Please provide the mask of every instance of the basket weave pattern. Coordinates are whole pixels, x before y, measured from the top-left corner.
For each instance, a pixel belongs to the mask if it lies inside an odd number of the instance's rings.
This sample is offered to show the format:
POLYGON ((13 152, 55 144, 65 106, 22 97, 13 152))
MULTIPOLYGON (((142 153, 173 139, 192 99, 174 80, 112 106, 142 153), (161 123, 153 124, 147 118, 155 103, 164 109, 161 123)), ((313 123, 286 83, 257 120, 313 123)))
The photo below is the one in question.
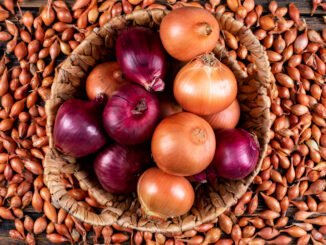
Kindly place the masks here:
POLYGON ((250 30, 245 27, 240 23, 229 17, 221 15, 215 15, 222 30, 226 30, 239 38, 241 44, 246 47, 254 59, 257 67, 257 74, 253 77, 248 77, 247 73, 242 70, 235 59, 229 56, 224 46, 218 44, 214 50, 214 54, 218 58, 232 70, 238 81, 238 98, 241 108, 241 127, 255 134, 259 140, 260 148, 259 160, 255 169, 249 176, 242 180, 236 181, 223 180, 211 185, 205 184, 196 186, 196 198, 195 203, 190 212, 180 217, 171 218, 164 222, 152 221, 143 217, 140 212, 140 205, 135 196, 121 196, 113 195, 103 190, 96 179, 77 162, 75 158, 62 154, 55 149, 53 141, 53 128, 58 107, 65 101, 74 98, 86 98, 85 87, 85 78, 95 65, 104 61, 115 60, 114 48, 117 37, 120 31, 128 26, 135 25, 145 26, 155 30, 159 29, 160 22, 168 12, 167 10, 153 9, 155 10, 139 10, 132 13, 114 18, 101 28, 97 29, 85 39, 57 69, 51 92, 51 98, 46 102, 47 124, 47 133, 49 137, 50 150, 44 161, 44 171, 45 181, 52 195, 52 200, 74 217, 89 224, 99 226, 111 225, 116 222, 122 226, 144 231, 157 232, 169 232, 173 233, 191 229, 195 226, 213 220, 236 202, 245 192, 259 171, 266 151, 269 139, 270 121, 269 111, 270 105, 270 94, 272 93, 274 80, 271 74, 268 59, 263 48, 250 30), (81 205, 68 194, 60 179, 62 173, 74 174, 77 179, 88 188, 97 202, 104 207, 97 213, 81 205))

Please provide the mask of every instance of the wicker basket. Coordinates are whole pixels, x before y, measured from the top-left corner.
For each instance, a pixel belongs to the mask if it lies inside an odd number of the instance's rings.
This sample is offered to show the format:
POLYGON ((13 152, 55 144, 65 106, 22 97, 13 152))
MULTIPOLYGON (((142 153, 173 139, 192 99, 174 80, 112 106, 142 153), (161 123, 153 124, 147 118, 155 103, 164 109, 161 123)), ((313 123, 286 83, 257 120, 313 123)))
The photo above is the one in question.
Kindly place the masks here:
POLYGON ((253 172, 243 180, 235 181, 223 180, 213 185, 204 184, 196 187, 196 198, 195 203, 190 212, 180 217, 171 218, 164 222, 152 221, 141 216, 140 205, 135 195, 125 196, 115 196, 103 190, 94 176, 77 163, 77 159, 60 153, 54 148, 52 132, 57 111, 59 107, 64 101, 74 98, 85 98, 85 78, 95 65, 106 60, 114 60, 115 41, 119 32, 128 26, 135 25, 145 26, 158 30, 161 21, 168 11, 159 9, 139 10, 127 15, 116 17, 109 21, 105 26, 97 29, 85 39, 57 69, 51 92, 51 98, 46 102, 47 124, 47 131, 50 141, 50 150, 46 156, 44 164, 44 170, 45 181, 52 195, 52 201, 60 206, 71 215, 81 221, 97 226, 103 226, 110 225, 116 222, 121 226, 151 232, 169 232, 173 233, 191 229, 200 224, 214 220, 229 207, 235 204, 239 198, 243 195, 259 171, 266 151, 269 139, 270 121, 270 94, 274 84, 274 80, 271 74, 268 59, 263 48, 250 30, 243 26, 243 24, 227 16, 215 15, 222 30, 226 30, 239 38, 241 44, 245 46, 252 56, 257 67, 257 74, 253 77, 248 77, 247 73, 241 70, 236 60, 229 56, 225 48, 218 44, 214 50, 215 55, 233 71, 238 81, 238 99, 241 105, 242 127, 257 135, 260 145, 260 155, 258 163, 253 172), (60 179, 60 173, 73 174, 83 185, 87 187, 99 204, 103 205, 104 209, 99 209, 97 213, 88 209, 81 205, 68 194, 60 179))

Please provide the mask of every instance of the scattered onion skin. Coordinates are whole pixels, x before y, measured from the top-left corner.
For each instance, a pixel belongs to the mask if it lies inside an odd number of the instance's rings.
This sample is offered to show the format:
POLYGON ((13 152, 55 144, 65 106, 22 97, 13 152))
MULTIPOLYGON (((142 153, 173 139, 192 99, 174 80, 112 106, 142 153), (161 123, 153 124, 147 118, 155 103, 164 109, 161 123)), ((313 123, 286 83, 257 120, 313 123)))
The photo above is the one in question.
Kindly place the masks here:
POLYGON ((232 102, 232 104, 222 111, 206 116, 202 116, 212 127, 214 130, 231 128, 235 128, 239 121, 240 117, 240 106, 238 101, 237 99, 232 102))
POLYGON ((86 81, 86 89, 87 95, 90 100, 94 100, 98 94, 105 94, 108 100, 115 91, 129 82, 123 78, 121 70, 117 62, 105 62, 100 64, 93 68, 93 69, 89 74, 86 81))
POLYGON ((196 7, 188 6, 173 10, 164 17, 160 26, 160 36, 164 47, 171 56, 182 61, 189 61, 199 55, 211 52, 214 48, 218 40, 220 28, 218 23, 214 16, 206 10, 196 7))
POLYGON ((179 176, 190 176, 198 173, 204 170, 210 163, 214 157, 215 149, 215 137, 214 132, 210 125, 202 118, 194 114, 187 112, 181 112, 163 119, 156 128, 152 137, 151 147, 153 158, 159 168, 167 173, 179 176))
POLYGON ((195 194, 193 188, 190 183, 186 178, 165 173, 161 170, 155 167, 153 167, 145 171, 138 180, 137 189, 138 198, 144 213, 153 219, 158 219, 165 220, 168 218, 182 215, 188 212, 191 208, 194 202, 195 194))
POLYGON ((173 89, 176 100, 185 110, 200 115, 208 115, 219 112, 227 108, 236 99, 237 91, 237 81, 232 71, 226 66, 215 58, 214 54, 212 54, 198 56, 182 68, 178 73, 175 79, 173 89))
POLYGON ((211 165, 216 169, 216 173, 218 177, 234 180, 242 179, 249 175, 255 167, 257 163, 259 155, 259 147, 258 142, 250 133, 243 129, 239 128, 235 129, 224 129, 220 130, 215 133, 216 141, 216 149, 213 161, 212 161, 211 165))

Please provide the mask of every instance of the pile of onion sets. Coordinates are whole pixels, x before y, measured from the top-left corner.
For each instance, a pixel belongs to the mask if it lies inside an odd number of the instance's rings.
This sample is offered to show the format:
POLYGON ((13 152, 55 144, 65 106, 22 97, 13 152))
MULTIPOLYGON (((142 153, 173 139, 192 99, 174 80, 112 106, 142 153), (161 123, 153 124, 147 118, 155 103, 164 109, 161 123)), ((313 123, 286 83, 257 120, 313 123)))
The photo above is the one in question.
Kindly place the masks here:
POLYGON ((212 52, 219 38, 220 33, 219 26, 214 16, 204 9, 193 7, 184 7, 172 11, 163 18, 159 32, 143 27, 130 27, 121 31, 116 41, 116 60, 96 65, 86 78, 85 89, 89 100, 70 99, 63 103, 58 110, 53 131, 55 148, 65 154, 75 157, 92 157, 94 161, 94 171, 100 183, 105 190, 114 194, 128 194, 136 191, 144 215, 152 218, 165 219, 182 215, 188 212, 194 204, 195 196, 192 182, 218 181, 218 178, 237 180, 247 177, 255 167, 259 154, 259 147, 257 141, 253 135, 241 128, 236 128, 240 118, 240 107, 237 98, 237 81, 232 71, 218 60, 212 52), (165 76, 167 70, 174 70, 172 66, 179 62, 181 66, 173 77, 165 76))

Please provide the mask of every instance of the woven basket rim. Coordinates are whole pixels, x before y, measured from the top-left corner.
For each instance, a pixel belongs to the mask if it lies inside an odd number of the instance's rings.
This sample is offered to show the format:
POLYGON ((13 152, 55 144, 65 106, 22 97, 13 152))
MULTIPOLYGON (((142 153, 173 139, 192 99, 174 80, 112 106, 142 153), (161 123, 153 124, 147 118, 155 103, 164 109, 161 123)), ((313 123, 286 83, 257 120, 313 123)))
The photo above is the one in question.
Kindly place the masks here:
MULTIPOLYGON (((237 182, 226 181, 222 187, 211 186, 227 196, 227 201, 217 193, 210 190, 209 196, 212 203, 201 210, 194 207, 190 214, 170 219, 162 223, 149 220, 145 218, 138 218, 137 214, 139 206, 136 202, 127 198, 125 202, 120 202, 118 197, 104 191, 98 183, 89 179, 89 173, 81 169, 75 158, 61 154, 54 148, 52 133, 56 112, 60 105, 66 100, 76 96, 81 92, 77 89, 83 79, 100 58, 102 50, 96 50, 100 47, 106 46, 111 47, 115 42, 109 38, 115 37, 116 31, 128 25, 141 25, 153 27, 158 25, 162 19, 169 11, 160 9, 138 10, 131 13, 113 18, 102 27, 94 30, 66 59, 56 70, 55 78, 51 90, 51 98, 46 102, 47 124, 47 133, 50 139, 50 150, 46 156, 44 163, 44 171, 45 181, 49 188, 53 201, 78 220, 94 225, 110 225, 116 222, 121 226, 151 232, 170 232, 174 233, 191 229, 200 224, 211 221, 237 201, 246 190, 260 170, 261 164, 267 149, 269 138, 268 134, 270 127, 269 112, 270 102, 269 95, 273 89, 274 80, 270 70, 269 62, 265 50, 250 30, 241 23, 228 16, 215 14, 220 26, 221 30, 226 30, 239 37, 239 41, 251 52, 257 66, 256 83, 252 79, 247 86, 248 78, 234 59, 228 55, 226 50, 218 44, 214 50, 215 55, 219 55, 224 63, 231 68, 239 81, 243 82, 243 89, 252 86, 256 86, 257 100, 260 105, 256 107, 258 119, 262 118, 262 125, 255 123, 262 136, 257 135, 261 142, 260 157, 256 167, 250 176, 237 182), (93 198, 105 207, 99 215, 80 205, 73 199, 69 195, 61 183, 60 172, 74 174, 78 180, 86 185, 93 194, 93 198)), ((254 127, 248 122, 249 128, 254 127)))

